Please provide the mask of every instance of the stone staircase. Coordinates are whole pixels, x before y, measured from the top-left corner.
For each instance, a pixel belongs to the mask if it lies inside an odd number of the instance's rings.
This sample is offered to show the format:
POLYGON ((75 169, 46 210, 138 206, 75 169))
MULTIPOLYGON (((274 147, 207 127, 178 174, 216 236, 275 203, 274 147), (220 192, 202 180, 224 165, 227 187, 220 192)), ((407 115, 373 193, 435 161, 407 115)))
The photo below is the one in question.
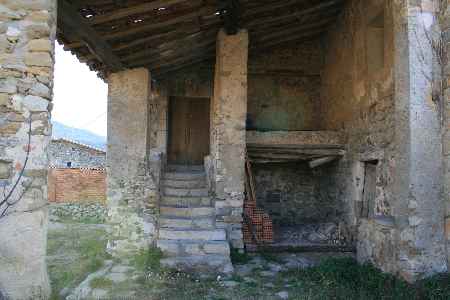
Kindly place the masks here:
POLYGON ((160 262, 165 266, 186 271, 226 273, 232 272, 233 268, 230 259, 230 248, 226 238, 225 229, 217 229, 215 225, 215 209, 208 191, 206 180, 206 175, 202 167, 193 167, 169 166, 167 171, 164 175, 161 183, 162 195, 160 208, 159 231, 159 237, 156 245, 164 252, 165 258, 160 262))

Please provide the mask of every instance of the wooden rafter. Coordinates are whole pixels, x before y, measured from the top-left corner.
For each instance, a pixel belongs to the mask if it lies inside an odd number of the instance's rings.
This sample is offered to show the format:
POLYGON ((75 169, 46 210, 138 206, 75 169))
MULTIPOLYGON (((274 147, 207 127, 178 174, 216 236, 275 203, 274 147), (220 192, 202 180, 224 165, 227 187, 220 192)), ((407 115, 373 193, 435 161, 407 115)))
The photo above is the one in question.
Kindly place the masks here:
MULTIPOLYGON (((60 26, 57 34, 60 41, 64 43, 64 48, 74 52, 80 60, 86 62, 92 69, 102 72, 106 72, 128 67, 149 67, 154 74, 163 74, 196 63, 213 60, 217 33, 220 28, 230 26, 229 21, 224 18, 232 9, 225 9, 219 3, 233 7, 237 0, 60 0, 60 26), (71 17, 67 19, 68 14, 61 9, 71 5, 71 17), (73 14, 79 17, 73 22, 73 14)), ((301 42, 312 39, 326 32, 341 10, 345 0, 240 0, 240 8, 235 14, 231 27, 242 27, 248 29, 250 36, 250 53, 253 55, 263 50, 285 44, 301 42)))
POLYGON ((128 17, 137 14, 142 14, 162 8, 166 9, 171 6, 187 1, 188 0, 159 0, 145 3, 112 11, 103 15, 95 16, 90 21, 91 24, 100 24, 116 20, 117 19, 128 17))
POLYGON ((124 67, 120 60, 113 52, 110 47, 86 22, 67 1, 63 0, 58 3, 59 14, 64 17, 59 18, 59 20, 64 27, 74 32, 86 45, 92 54, 112 71, 122 70, 124 67))

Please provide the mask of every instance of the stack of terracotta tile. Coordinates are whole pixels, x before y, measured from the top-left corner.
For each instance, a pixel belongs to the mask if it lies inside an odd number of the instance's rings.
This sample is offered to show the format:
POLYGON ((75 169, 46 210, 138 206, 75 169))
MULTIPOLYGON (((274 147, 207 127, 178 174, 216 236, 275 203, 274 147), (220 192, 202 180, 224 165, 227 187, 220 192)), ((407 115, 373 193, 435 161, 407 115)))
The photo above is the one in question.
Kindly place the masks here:
POLYGON ((272 221, 269 215, 265 213, 263 209, 256 207, 256 201, 253 201, 247 198, 244 203, 244 212, 246 216, 246 222, 244 222, 243 231, 244 243, 247 245, 265 244, 273 242, 273 228, 272 221))

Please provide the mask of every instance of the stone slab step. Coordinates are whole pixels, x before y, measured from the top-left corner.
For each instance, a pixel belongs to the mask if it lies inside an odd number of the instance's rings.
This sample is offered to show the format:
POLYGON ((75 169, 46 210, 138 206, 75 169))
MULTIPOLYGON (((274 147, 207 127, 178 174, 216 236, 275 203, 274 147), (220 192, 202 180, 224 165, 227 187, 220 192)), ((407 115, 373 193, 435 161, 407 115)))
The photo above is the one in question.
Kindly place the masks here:
POLYGON ((192 172, 168 172, 164 173, 163 178, 165 180, 206 180, 206 176, 205 172, 198 172, 194 171, 192 172))
POLYGON ((204 188, 192 189, 179 188, 163 187, 163 194, 166 196, 179 196, 184 197, 182 196, 195 197, 205 197, 209 195, 208 189, 204 188))
POLYGON ((159 224, 160 228, 164 228, 181 229, 179 230, 186 229, 215 229, 215 220, 213 217, 193 218, 181 218, 173 217, 175 218, 165 217, 160 217, 159 224))
POLYGON ((160 212, 161 216, 166 217, 177 217, 186 218, 207 217, 211 217, 215 215, 215 208, 211 207, 181 207, 165 206, 161 206, 160 208, 160 212))
POLYGON ((176 172, 181 172, 198 171, 204 171, 204 166, 202 165, 183 165, 169 164, 166 169, 167 171, 176 172))
POLYGON ((204 178, 200 179, 190 180, 181 180, 167 179, 163 179, 161 183, 163 187, 181 188, 190 189, 206 188, 206 182, 204 178))
POLYGON ((185 271, 186 272, 192 272, 208 274, 215 273, 231 274, 234 270, 230 260, 229 256, 225 255, 212 255, 206 255, 198 256, 196 255, 184 257, 174 257, 166 258, 161 260, 161 265, 166 267, 185 271))
POLYGON ((206 241, 226 241, 226 235, 225 230, 221 229, 209 230, 185 230, 167 229, 159 228, 159 239, 164 240, 194 240, 199 241, 197 240, 206 241))
POLYGON ((192 207, 211 206, 212 202, 210 197, 188 197, 168 196, 163 196, 161 199, 161 203, 163 206, 184 207, 192 207))
POLYGON ((228 241, 193 241, 185 240, 181 241, 173 240, 157 240, 157 247, 163 251, 166 256, 182 256, 201 255, 218 254, 230 256, 230 247, 228 241))

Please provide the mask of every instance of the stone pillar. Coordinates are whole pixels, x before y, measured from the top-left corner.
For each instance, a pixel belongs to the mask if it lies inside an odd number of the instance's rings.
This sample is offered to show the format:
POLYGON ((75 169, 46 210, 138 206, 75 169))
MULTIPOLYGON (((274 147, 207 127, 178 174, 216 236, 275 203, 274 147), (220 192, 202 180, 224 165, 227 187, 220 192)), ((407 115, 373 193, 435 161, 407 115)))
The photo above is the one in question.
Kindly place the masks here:
POLYGON ((168 97, 167 82, 162 81, 152 86, 150 101, 149 131, 150 137, 150 150, 157 151, 165 155, 167 152, 168 122, 168 97))
POLYGON ((1 192, 0 201, 0 298, 5 297, 13 299, 39 299, 49 297, 50 291, 46 265, 47 229, 48 218, 47 205, 47 172, 48 162, 46 150, 50 140, 51 130, 50 119, 53 79, 55 26, 56 22, 56 0, 26 1, 7 0, 0 2, 0 188, 1 192))
POLYGON ((446 64, 443 69, 442 79, 444 84, 443 107, 443 144, 444 166, 444 198, 446 203, 445 220, 445 230, 447 246, 447 260, 449 270, 450 268, 450 67, 449 69, 450 60, 450 7, 447 2, 445 9, 441 13, 441 29, 443 33, 443 44, 447 57, 446 64))
POLYGON ((141 250, 149 246, 153 239, 154 233, 154 208, 151 204, 151 197, 154 193, 154 185, 149 175, 147 151, 148 147, 148 103, 150 88, 150 77, 147 69, 141 68, 111 74, 108 79, 109 88, 108 101, 107 193, 107 199, 109 210, 109 219, 113 226, 112 236, 108 248, 115 255, 121 256, 141 250))
POLYGON ((393 163, 395 204, 393 209, 397 234, 396 256, 398 273, 407 280, 411 281, 440 272, 445 272, 447 268, 444 237, 444 215, 445 209, 442 193, 443 189, 442 146, 439 102, 433 96, 432 78, 436 73, 433 49, 429 39, 435 29, 436 19, 431 1, 420 1, 406 0, 395 2, 394 6, 395 30, 395 99, 396 103, 395 146, 393 163))
POLYGON ((217 217, 217 226, 227 229, 228 239, 234 248, 243 248, 242 227, 242 219, 244 195, 246 135, 247 91, 248 40, 248 34, 247 30, 241 30, 235 35, 227 35, 222 29, 218 35, 217 42, 214 93, 211 109, 211 156, 213 164, 213 183, 216 196, 215 204, 217 217))

